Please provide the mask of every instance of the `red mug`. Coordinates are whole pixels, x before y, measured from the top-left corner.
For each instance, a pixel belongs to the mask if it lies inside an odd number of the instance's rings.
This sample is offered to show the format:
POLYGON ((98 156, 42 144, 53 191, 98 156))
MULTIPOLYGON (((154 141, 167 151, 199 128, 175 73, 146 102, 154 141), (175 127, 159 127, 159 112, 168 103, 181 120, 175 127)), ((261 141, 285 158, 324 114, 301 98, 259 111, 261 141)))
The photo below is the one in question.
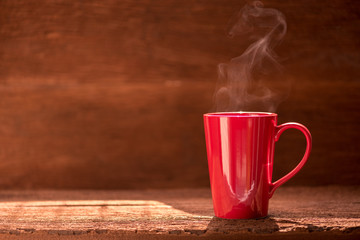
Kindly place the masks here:
POLYGON ((311 149, 312 141, 311 135, 308 129, 304 126, 298 123, 287 123, 277 126, 277 114, 273 113, 253 112, 222 112, 204 114, 204 121, 207 151, 212 196, 215 216, 222 218, 233 219, 239 219, 262 218, 267 216, 269 200, 277 188, 291 178, 303 167, 307 160, 311 149), (294 128, 300 130, 306 137, 307 145, 305 153, 299 164, 289 173, 272 184, 272 178, 274 147, 275 143, 283 132, 290 128, 294 128))

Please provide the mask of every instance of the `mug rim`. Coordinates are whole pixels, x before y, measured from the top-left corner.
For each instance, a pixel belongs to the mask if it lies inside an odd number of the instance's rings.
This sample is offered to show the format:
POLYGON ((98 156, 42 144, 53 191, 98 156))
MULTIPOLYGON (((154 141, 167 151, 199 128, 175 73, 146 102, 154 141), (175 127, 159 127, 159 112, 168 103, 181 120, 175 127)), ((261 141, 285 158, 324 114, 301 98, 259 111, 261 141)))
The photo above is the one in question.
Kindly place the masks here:
POLYGON ((247 111, 231 111, 227 112, 217 112, 207 113, 202 116, 207 117, 248 117, 246 118, 252 117, 256 118, 267 117, 275 117, 278 115, 275 113, 269 112, 265 112, 247 111))

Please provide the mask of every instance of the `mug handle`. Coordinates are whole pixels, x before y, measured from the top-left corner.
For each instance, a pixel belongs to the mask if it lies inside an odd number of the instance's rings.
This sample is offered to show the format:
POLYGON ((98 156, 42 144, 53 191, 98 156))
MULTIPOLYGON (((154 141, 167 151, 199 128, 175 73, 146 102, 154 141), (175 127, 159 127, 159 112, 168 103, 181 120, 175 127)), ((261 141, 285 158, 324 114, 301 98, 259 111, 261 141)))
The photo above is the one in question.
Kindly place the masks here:
MULTIPOLYGON (((307 161, 308 160, 312 145, 312 139, 311 135, 309 131, 304 125, 298 123, 292 122, 288 122, 290 123, 285 123, 275 127, 275 142, 279 140, 280 135, 286 130, 292 128, 299 130, 304 134, 306 138, 307 144, 304 156, 303 157, 299 164, 290 172, 286 175, 278 180, 276 182, 272 183, 270 178, 269 184, 270 182, 269 191, 269 198, 271 198, 275 190, 295 175, 304 165, 307 161)), ((270 164, 269 167, 271 166, 270 164)))

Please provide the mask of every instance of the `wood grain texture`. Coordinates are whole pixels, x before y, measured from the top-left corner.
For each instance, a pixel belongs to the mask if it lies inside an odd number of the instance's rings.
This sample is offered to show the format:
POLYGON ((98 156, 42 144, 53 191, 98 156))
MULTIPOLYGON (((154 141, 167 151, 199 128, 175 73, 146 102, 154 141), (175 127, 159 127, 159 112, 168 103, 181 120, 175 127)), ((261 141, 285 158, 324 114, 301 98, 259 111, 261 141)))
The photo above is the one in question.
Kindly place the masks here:
POLYGON ((214 239, 226 236, 230 239, 240 238, 244 239, 265 238, 276 239, 290 237, 297 239, 306 238, 313 239, 327 237, 331 239, 356 239, 360 233, 359 206, 358 202, 359 196, 359 187, 344 187, 334 186, 330 187, 300 187, 279 189, 271 200, 269 218, 254 220, 227 220, 214 217, 212 209, 211 195, 208 189, 125 191, 0 191, 0 204, 0 238, 45 238, 97 238, 102 239, 107 237, 144 238, 169 239, 176 238, 199 238, 214 239))
MULTIPOLYGON (((246 1, 222 0, 201 1, 193 0, 183 1, 115 0, 76 2, 67 0, 49 1, 0 0, 0 188, 115 189, 130 188, 204 187, 209 185, 202 119, 202 114, 210 111, 217 78, 216 65, 241 54, 252 41, 244 38, 227 38, 226 31, 229 19, 246 1)), ((278 108, 279 122, 296 121, 305 124, 313 134, 314 146, 308 165, 288 184, 309 185, 344 184, 358 185, 360 181, 359 148, 360 116, 359 48, 360 4, 355 1, 334 0, 323 3, 308 0, 300 1, 282 1, 268 0, 263 5, 283 11, 288 23, 288 32, 281 45, 275 50, 279 55, 285 70, 282 80, 293 83, 288 97, 278 108)), ((304 149, 304 137, 299 133, 290 131, 281 137, 276 149, 274 180, 289 172, 296 164, 304 149)))

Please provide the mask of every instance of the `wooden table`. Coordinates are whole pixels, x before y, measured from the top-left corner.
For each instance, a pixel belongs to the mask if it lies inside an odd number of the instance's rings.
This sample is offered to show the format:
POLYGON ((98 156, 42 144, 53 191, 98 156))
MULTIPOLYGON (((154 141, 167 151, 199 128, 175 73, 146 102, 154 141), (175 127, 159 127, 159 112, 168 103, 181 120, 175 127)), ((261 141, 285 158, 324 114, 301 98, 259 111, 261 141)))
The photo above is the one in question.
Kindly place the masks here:
POLYGON ((275 239, 285 239, 290 237, 296 239, 318 239, 322 237, 329 239, 360 239, 360 187, 356 186, 350 187, 331 186, 327 187, 283 187, 277 190, 270 202, 270 210, 268 218, 257 220, 227 220, 214 217, 212 205, 210 189, 152 190, 103 191, 0 191, 0 239, 152 239, 256 239, 260 238, 275 239))

